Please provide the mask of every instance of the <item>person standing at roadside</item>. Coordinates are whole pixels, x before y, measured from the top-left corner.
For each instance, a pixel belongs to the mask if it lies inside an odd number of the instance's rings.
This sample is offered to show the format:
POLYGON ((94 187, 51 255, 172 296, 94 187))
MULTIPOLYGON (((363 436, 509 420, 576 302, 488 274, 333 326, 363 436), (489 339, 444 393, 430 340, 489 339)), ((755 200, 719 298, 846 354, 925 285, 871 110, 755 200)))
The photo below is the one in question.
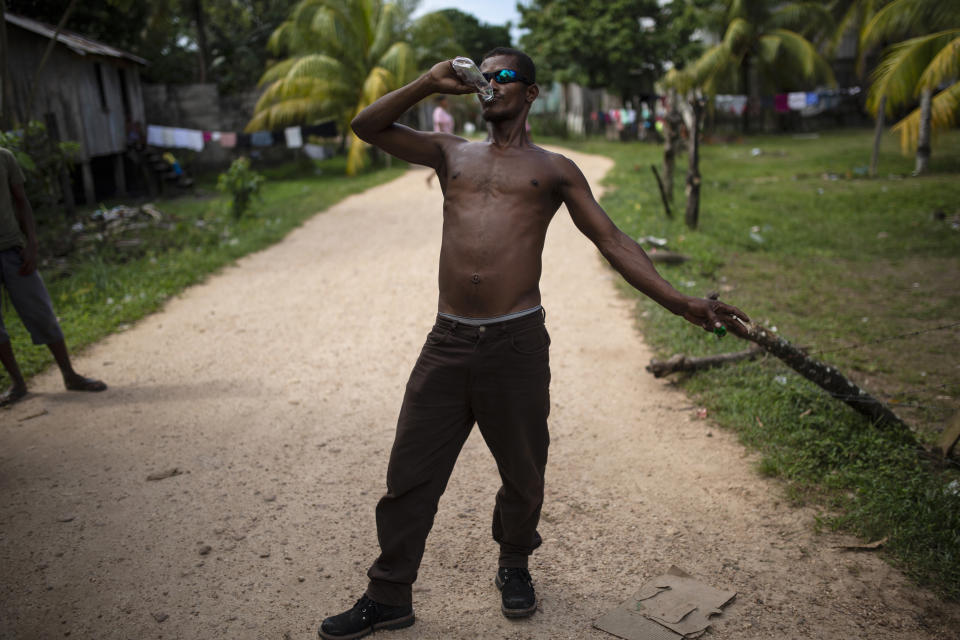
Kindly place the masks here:
MULTIPOLYGON (((434 132, 453 134, 454 132, 455 121, 449 110, 449 103, 446 95, 441 95, 436 100, 436 106, 433 111, 432 115, 433 127, 434 132)), ((432 186, 432 181, 435 176, 435 172, 431 172, 428 176, 426 180, 428 187, 432 186)))
MULTIPOLYGON (((47 345, 61 371, 65 387, 69 390, 96 392, 105 390, 107 386, 101 381, 82 376, 73 369, 62 331, 53 309, 49 295, 37 269, 38 246, 32 209, 24 189, 24 176, 12 152, 0 147, 0 282, 35 344, 47 345)), ((11 386, 0 395, 0 407, 10 405, 22 399, 27 393, 27 386, 14 355, 9 336, 3 323, 2 310, 0 310, 0 360, 11 380, 11 386)))

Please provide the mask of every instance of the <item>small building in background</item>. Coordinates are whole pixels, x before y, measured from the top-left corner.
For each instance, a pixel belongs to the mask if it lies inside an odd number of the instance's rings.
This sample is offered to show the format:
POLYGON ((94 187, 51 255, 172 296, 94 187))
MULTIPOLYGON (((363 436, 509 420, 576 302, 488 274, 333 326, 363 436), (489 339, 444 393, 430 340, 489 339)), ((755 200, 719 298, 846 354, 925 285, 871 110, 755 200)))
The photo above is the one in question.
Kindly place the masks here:
POLYGON ((88 206, 106 197, 126 194, 129 178, 137 179, 125 158, 131 136, 141 135, 146 131, 140 69, 148 64, 144 59, 68 30, 57 33, 54 26, 6 12, 8 51, 8 67, 11 84, 11 112, 18 123, 34 119, 44 122, 52 139, 81 143, 75 179, 81 197, 88 206), (48 45, 55 35, 57 41, 37 82, 32 108, 28 107, 31 89, 41 60, 48 45))

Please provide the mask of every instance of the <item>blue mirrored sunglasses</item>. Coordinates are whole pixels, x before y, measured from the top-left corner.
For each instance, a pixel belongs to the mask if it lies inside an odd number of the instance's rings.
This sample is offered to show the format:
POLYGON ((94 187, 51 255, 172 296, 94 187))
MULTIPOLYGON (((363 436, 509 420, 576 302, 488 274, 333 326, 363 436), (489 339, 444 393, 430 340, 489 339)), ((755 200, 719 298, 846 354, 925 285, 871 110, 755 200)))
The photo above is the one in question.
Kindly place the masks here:
POLYGON ((534 84, 516 71, 516 70, 504 68, 493 72, 486 72, 482 73, 483 77, 488 81, 494 80, 500 84, 507 84, 519 81, 529 85, 534 84))

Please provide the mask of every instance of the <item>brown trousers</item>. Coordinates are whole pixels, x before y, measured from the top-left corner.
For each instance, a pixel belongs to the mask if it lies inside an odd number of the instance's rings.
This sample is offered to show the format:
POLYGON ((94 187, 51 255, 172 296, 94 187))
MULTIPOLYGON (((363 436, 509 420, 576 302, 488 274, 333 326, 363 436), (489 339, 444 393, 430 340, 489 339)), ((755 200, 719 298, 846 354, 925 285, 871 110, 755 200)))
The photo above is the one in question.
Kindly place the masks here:
POLYGON ((537 528, 544 495, 544 476, 549 440, 547 422, 550 406, 549 339, 542 310, 520 318, 477 328, 438 316, 407 383, 387 472, 387 492, 377 504, 376 517, 381 554, 369 570, 368 597, 388 605, 403 605, 412 602, 412 589, 439 502, 460 451, 475 422, 494 457, 502 480, 493 511, 492 535, 500 546, 499 567, 527 567, 528 556, 542 543, 537 528))

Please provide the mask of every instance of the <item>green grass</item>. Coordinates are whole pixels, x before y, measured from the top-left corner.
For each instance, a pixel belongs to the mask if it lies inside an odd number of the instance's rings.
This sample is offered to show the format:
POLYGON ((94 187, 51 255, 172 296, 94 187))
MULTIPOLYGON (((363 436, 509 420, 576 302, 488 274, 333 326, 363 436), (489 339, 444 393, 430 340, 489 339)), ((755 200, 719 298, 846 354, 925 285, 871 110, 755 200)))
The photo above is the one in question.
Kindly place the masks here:
MULTIPOLYGON (((227 200, 214 190, 215 176, 199 180, 195 194, 154 202, 158 208, 175 219, 171 227, 142 230, 143 243, 139 248, 120 250, 105 245, 85 254, 73 253, 66 260, 48 261, 40 267, 72 352, 128 326, 158 309, 171 297, 238 258, 276 243, 307 219, 352 194, 393 179, 403 171, 407 165, 370 171, 352 178, 344 177, 345 160, 341 156, 318 163, 319 175, 313 165, 290 164, 262 171, 267 178, 261 197, 242 220, 236 220, 228 213, 227 200)), ((2 314, 20 367, 27 378, 48 367, 53 360, 47 349, 33 345, 5 295, 2 314)), ((65 234, 61 224, 47 223, 40 226, 41 246, 54 244, 65 234)), ((0 373, 0 384, 7 385, 5 373, 0 373)), ((46 219, 42 211, 36 215, 41 224, 46 219)))
MULTIPOLYGON (((651 235, 669 238, 669 248, 692 257, 688 263, 659 269, 680 290, 696 296, 719 290, 725 299, 839 369, 888 404, 929 443, 956 412, 960 388, 960 327, 929 331, 936 327, 960 322, 960 232, 952 228, 950 218, 960 215, 960 131, 935 139, 931 174, 912 179, 913 158, 901 156, 894 137, 884 139, 878 179, 859 178, 869 161, 872 133, 865 130, 828 133, 818 138, 750 137, 741 144, 707 144, 702 151, 703 184, 699 231, 690 231, 683 223, 685 155, 678 158, 674 220, 665 217, 649 164, 662 165, 662 150, 654 145, 562 141, 565 146, 612 157, 617 163, 608 176, 602 205, 621 228, 635 238, 651 235), (893 336, 925 330, 923 334, 899 338, 893 336)), ((886 536, 885 555, 922 584, 931 586, 945 598, 960 599, 960 492, 946 488, 960 477, 955 470, 930 468, 900 438, 873 428, 864 418, 797 375, 773 357, 703 372, 682 380, 686 388, 723 425, 738 432, 743 442, 762 453, 759 472, 781 479, 790 498, 822 506, 821 524, 849 531, 872 541, 886 536)), ((637 312, 645 337, 661 358, 678 353, 699 356, 744 348, 736 339, 719 340, 683 322, 623 285, 624 292, 637 296, 637 312)))

